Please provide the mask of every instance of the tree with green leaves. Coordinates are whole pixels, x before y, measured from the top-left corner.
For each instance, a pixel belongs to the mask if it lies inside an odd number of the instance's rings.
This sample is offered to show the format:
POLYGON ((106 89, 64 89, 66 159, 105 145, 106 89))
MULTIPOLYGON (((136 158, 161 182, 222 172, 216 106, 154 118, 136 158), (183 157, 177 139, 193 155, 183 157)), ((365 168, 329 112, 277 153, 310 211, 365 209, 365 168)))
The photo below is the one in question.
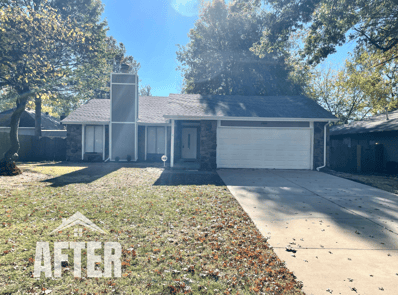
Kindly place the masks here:
POLYGON ((364 95, 358 87, 350 87, 349 82, 349 78, 347 74, 347 69, 336 70, 330 67, 320 70, 314 69, 311 73, 311 80, 305 88, 305 92, 307 96, 313 99, 320 105, 340 119, 339 123, 343 123, 345 124, 353 120, 359 120, 364 118, 369 112, 368 101, 366 95, 364 95))
POLYGON ((22 1, 6 3, 4 1, 0 7, 0 53, 0 88, 9 87, 16 95, 16 108, 11 118, 10 134, 11 146, 1 161, 3 167, 9 167, 16 157, 19 149, 18 130, 20 117, 30 99, 37 94, 50 92, 54 89, 68 87, 65 78, 70 76, 74 70, 88 63, 94 65, 97 61, 101 65, 105 52, 105 23, 100 21, 92 22, 84 21, 85 15, 64 15, 44 1, 22 1), (38 4, 42 7, 37 9, 38 4))
MULTIPOLYGON (((40 101, 43 107, 43 111, 53 116, 58 117, 62 114, 68 114, 92 98, 109 98, 109 78, 111 72, 120 72, 121 64, 128 64, 131 72, 137 74, 140 68, 140 63, 135 60, 132 56, 127 55, 125 46, 111 36, 105 38, 106 45, 105 56, 100 62, 97 60, 94 64, 86 63, 73 69, 69 76, 64 77, 64 86, 59 84, 49 93, 40 93, 41 98, 40 101)), ((12 108, 16 94, 11 91, 13 89, 9 88, 4 90, 0 95, 0 112, 12 108)), ((27 102, 27 107, 32 109, 36 107, 36 98, 27 102)), ((143 89, 148 90, 149 85, 140 87, 143 89)))
POLYGON ((105 54, 103 59, 101 59, 101 63, 86 63, 74 69, 69 76, 65 77, 65 83, 68 87, 59 89, 53 93, 53 97, 45 101, 45 106, 58 116, 62 114, 68 114, 92 98, 109 98, 110 72, 120 72, 122 64, 129 64, 130 72, 137 74, 140 68, 140 64, 131 56, 126 54, 126 49, 123 43, 118 43, 116 39, 111 36, 105 38, 105 54))
POLYGON ((142 96, 152 96, 151 90, 151 86, 149 85, 144 85, 146 86, 141 86, 139 91, 139 95, 142 96))
POLYGON ((345 84, 348 89, 359 89, 367 99, 368 103, 369 113, 376 114, 385 111, 385 109, 391 110, 396 109, 398 105, 397 94, 397 80, 396 73, 397 65, 395 60, 393 60, 386 62, 384 52, 377 50, 370 50, 364 47, 356 50, 353 55, 352 58, 347 60, 345 66, 346 70, 345 77, 345 84))
POLYGON ((127 64, 129 67, 129 72, 133 74, 137 74, 140 68, 140 63, 135 60, 132 56, 126 54, 127 50, 123 43, 117 43, 116 39, 112 37, 107 38, 107 49, 110 54, 108 58, 108 63, 111 65, 112 71, 116 73, 121 72, 121 68, 122 64, 127 64))
POLYGON ((397 86, 397 82, 393 68, 395 68, 395 62, 391 61, 386 63, 382 62, 383 58, 383 52, 377 51, 370 51, 365 48, 358 48, 350 58, 346 60, 345 66, 339 70, 334 70, 330 68, 319 70, 313 69, 310 73, 310 79, 306 87, 304 88, 307 95, 315 100, 322 106, 340 119, 340 123, 346 124, 353 120, 360 120, 371 114, 375 114, 386 111, 384 109, 393 110, 398 107, 398 103, 396 95, 397 86))
POLYGON ((309 63, 317 64, 336 51, 336 47, 340 46, 354 39, 358 48, 365 46, 382 53, 382 63, 397 59, 398 49, 398 0, 343 0, 339 1, 317 0, 265 0, 268 10, 267 17, 271 23, 264 33, 262 40, 254 47, 257 54, 261 55, 284 47, 292 33, 303 32, 304 38, 303 56, 307 58, 309 63))
MULTIPOLYGON (((29 6, 36 12, 49 7, 53 8, 62 19, 68 18, 73 19, 75 23, 84 24, 96 23, 98 21, 103 9, 101 1, 95 0, 84 0, 80 1, 70 0, 16 0, 12 1, 3 1, 0 3, 0 7, 5 7, 12 6, 24 8, 29 6)), ((27 105, 31 108, 35 108, 35 136, 41 136, 41 113, 43 101, 52 102, 57 101, 59 105, 64 101, 74 99, 71 97, 59 99, 53 95, 59 95, 63 90, 53 89, 52 94, 48 92, 43 92, 37 93, 32 101, 29 101, 27 105)), ((67 83, 68 87, 62 87, 67 89, 64 93, 70 92, 71 88, 69 83, 67 83)), ((45 110, 49 111, 53 114, 51 107, 44 105, 45 110)), ((96 80, 92 79, 91 84, 95 84, 96 80)), ((15 96, 12 90, 8 93, 15 96)), ((3 106, 7 106, 6 102, 3 106)))
POLYGON ((183 92, 201 94, 240 95, 275 95, 298 94, 302 91, 300 85, 294 84, 289 78, 289 68, 286 63, 288 55, 286 50, 280 50, 264 54, 260 59, 251 49, 253 44, 259 42, 267 25, 267 20, 259 5, 258 1, 234 1, 228 4, 221 0, 216 0, 211 3, 204 4, 194 28, 189 31, 190 42, 185 46, 179 46, 177 53, 177 59, 181 64, 179 68, 184 78, 183 92))

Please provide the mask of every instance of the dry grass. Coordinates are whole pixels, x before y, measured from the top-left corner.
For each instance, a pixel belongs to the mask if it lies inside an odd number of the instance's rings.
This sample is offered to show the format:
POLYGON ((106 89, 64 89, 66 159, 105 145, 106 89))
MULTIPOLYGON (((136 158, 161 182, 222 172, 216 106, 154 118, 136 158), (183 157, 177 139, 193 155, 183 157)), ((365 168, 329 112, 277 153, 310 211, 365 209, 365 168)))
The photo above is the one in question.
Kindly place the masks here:
MULTIPOLYGON (((112 167, 111 172, 103 175, 89 175, 86 182, 76 183, 72 181, 81 166, 65 166, 60 163, 48 168, 35 164, 24 165, 25 172, 20 178, 0 177, 0 203, 3 213, 0 218, 0 294, 28 293, 77 294, 102 294, 106 293, 127 294, 302 294, 301 285, 285 267, 225 186, 201 185, 158 186, 153 185, 163 171, 158 168, 144 168, 112 167), (69 265, 63 268, 62 279, 42 278, 32 278, 36 241, 49 241, 51 252, 54 241, 118 241, 123 247, 121 278, 86 278, 86 258, 82 254, 82 278, 73 278, 73 252, 64 252, 69 254, 69 265), (60 225, 62 219, 70 216, 78 210, 108 233, 99 234, 85 230, 83 237, 73 237, 73 228, 51 236, 47 234, 60 225), (57 183, 51 180, 51 175, 61 177, 63 182, 57 183), (43 172, 27 173, 26 169, 43 172), (66 181, 69 172, 73 177, 66 181)), ((100 164, 94 170, 104 166, 112 164, 100 164)), ((103 262, 97 266, 103 270, 103 262)))
POLYGON ((351 173, 339 172, 331 170, 328 170, 324 172, 337 176, 362 183, 368 185, 390 192, 398 195, 398 175, 372 174, 367 174, 351 173))

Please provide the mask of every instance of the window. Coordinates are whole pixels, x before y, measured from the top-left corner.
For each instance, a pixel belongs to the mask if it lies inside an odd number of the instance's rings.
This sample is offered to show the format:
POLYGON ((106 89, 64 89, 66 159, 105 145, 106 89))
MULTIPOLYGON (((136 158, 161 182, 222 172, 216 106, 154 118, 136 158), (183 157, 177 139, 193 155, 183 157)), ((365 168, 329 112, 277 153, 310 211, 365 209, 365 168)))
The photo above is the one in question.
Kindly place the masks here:
POLYGON ((85 152, 89 152, 102 153, 103 151, 103 126, 86 126, 85 133, 85 152))
POLYGON ((162 156, 165 152, 165 127, 156 127, 148 126, 147 129, 147 153, 152 154, 162 154, 162 156))

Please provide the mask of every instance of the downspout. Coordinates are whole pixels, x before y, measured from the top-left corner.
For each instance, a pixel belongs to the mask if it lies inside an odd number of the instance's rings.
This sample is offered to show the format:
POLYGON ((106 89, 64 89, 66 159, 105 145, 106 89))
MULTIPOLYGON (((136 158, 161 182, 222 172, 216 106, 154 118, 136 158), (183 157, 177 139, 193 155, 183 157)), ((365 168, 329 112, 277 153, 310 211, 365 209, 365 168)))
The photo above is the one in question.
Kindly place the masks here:
POLYGON ((317 171, 319 172, 322 168, 326 167, 327 161, 326 152, 327 154, 327 145, 326 147, 327 141, 327 135, 326 137, 327 126, 332 122, 330 121, 324 125, 324 165, 316 168, 317 171))

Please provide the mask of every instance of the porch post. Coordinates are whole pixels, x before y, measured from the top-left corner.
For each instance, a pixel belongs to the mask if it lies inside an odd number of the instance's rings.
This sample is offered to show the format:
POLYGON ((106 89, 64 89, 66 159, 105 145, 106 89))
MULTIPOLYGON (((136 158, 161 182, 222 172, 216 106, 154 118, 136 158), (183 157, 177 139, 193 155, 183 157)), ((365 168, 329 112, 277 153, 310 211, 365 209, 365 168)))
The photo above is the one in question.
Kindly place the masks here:
POLYGON ((175 130, 175 121, 173 118, 171 121, 171 141, 170 158, 170 167, 172 168, 174 165, 174 148, 175 130))
POLYGON ((105 159, 105 126, 106 126, 104 123, 103 128, 103 162, 105 159))
POLYGON ((164 153, 167 157, 167 126, 163 127, 165 128, 165 153, 164 153))
POLYGON ((145 133, 144 131, 145 135, 145 156, 144 158, 146 162, 147 158, 147 127, 145 124, 145 133))
POLYGON ((85 139, 85 124, 82 124, 82 160, 84 160, 84 155, 85 139))

